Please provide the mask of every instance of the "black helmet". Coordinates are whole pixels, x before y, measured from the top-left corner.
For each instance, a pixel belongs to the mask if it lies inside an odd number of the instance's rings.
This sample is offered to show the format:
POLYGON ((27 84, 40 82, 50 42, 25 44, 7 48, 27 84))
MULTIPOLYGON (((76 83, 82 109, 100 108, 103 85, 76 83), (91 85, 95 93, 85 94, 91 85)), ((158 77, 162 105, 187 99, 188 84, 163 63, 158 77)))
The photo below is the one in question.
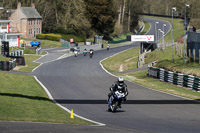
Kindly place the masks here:
POLYGON ((123 86, 124 85, 124 81, 123 77, 119 77, 118 80, 118 84, 119 86, 123 86))

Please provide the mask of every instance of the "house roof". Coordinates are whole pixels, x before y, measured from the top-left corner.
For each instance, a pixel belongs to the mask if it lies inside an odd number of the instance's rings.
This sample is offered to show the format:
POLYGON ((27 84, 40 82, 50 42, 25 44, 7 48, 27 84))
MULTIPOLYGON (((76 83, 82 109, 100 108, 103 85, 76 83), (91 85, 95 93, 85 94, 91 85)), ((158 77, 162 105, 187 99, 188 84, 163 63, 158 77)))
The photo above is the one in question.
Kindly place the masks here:
POLYGON ((5 34, 9 36, 14 36, 12 35, 17 36, 22 36, 24 34, 22 33, 0 33, 0 35, 1 35, 5 34))
POLYGON ((36 9, 32 7, 21 7, 22 12, 26 17, 27 18, 42 18, 36 9))
POLYGON ((10 20, 0 20, 0 23, 10 23, 12 21, 10 20))

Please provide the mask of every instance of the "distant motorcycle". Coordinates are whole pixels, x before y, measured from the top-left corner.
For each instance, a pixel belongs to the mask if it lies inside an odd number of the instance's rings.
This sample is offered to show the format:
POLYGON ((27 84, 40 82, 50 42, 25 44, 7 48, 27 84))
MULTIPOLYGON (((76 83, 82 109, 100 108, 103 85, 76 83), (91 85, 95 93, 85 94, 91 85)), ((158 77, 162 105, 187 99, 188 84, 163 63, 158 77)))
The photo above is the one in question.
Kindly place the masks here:
POLYGON ((108 44, 107 47, 107 52, 109 50, 110 46, 108 44))
POLYGON ((74 52, 75 57, 79 56, 78 55, 78 51, 76 49, 74 52))
POLYGON ((91 59, 94 53, 93 50, 90 50, 89 53, 91 59))
POLYGON ((116 91, 115 91, 113 95, 112 94, 108 100, 108 111, 115 112, 117 112, 115 111, 119 108, 121 108, 121 104, 123 103, 125 96, 126 96, 124 92, 116 91))

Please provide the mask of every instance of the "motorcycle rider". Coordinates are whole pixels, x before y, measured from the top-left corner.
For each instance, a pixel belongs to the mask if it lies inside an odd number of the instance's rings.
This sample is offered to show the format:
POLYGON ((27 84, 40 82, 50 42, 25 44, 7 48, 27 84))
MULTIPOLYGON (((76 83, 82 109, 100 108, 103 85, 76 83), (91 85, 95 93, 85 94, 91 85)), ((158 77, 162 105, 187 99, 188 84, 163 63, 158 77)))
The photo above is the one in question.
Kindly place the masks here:
POLYGON ((92 49, 89 50, 90 57, 91 59, 94 53, 94 50, 92 49))
POLYGON ((87 49, 85 48, 83 52, 84 56, 88 55, 87 54, 87 49))
POLYGON ((107 50, 109 50, 110 46, 111 45, 107 44, 107 50))
POLYGON ((74 49, 74 54, 76 58, 78 56, 78 52, 79 50, 76 46, 74 49))
MULTIPOLYGON (((109 98, 113 95, 115 91, 119 91, 120 92, 125 93, 124 101, 126 101, 126 98, 128 94, 128 91, 127 86, 124 82, 124 81, 123 77, 118 77, 118 80, 114 82, 110 88, 110 93, 108 95, 108 100, 109 102, 109 98)), ((119 107, 121 108, 121 103, 119 103, 119 107)))

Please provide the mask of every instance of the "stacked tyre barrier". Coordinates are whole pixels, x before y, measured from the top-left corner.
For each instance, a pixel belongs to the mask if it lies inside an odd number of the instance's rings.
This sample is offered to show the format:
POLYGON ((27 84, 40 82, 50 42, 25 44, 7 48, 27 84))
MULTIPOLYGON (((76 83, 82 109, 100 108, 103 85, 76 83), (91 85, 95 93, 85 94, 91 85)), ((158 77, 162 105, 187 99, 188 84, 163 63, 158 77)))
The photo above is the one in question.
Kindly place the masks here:
POLYGON ((7 71, 14 70, 12 69, 16 67, 16 59, 15 59, 11 61, 0 61, 0 70, 7 71))
POLYGON ((24 50, 17 50, 8 54, 11 56, 20 56, 24 54, 24 50))
POLYGON ((160 79, 162 81, 167 82, 180 86, 184 87, 189 88, 196 91, 200 91, 200 77, 178 73, 173 72, 160 68, 152 67, 148 67, 148 76, 160 79))

